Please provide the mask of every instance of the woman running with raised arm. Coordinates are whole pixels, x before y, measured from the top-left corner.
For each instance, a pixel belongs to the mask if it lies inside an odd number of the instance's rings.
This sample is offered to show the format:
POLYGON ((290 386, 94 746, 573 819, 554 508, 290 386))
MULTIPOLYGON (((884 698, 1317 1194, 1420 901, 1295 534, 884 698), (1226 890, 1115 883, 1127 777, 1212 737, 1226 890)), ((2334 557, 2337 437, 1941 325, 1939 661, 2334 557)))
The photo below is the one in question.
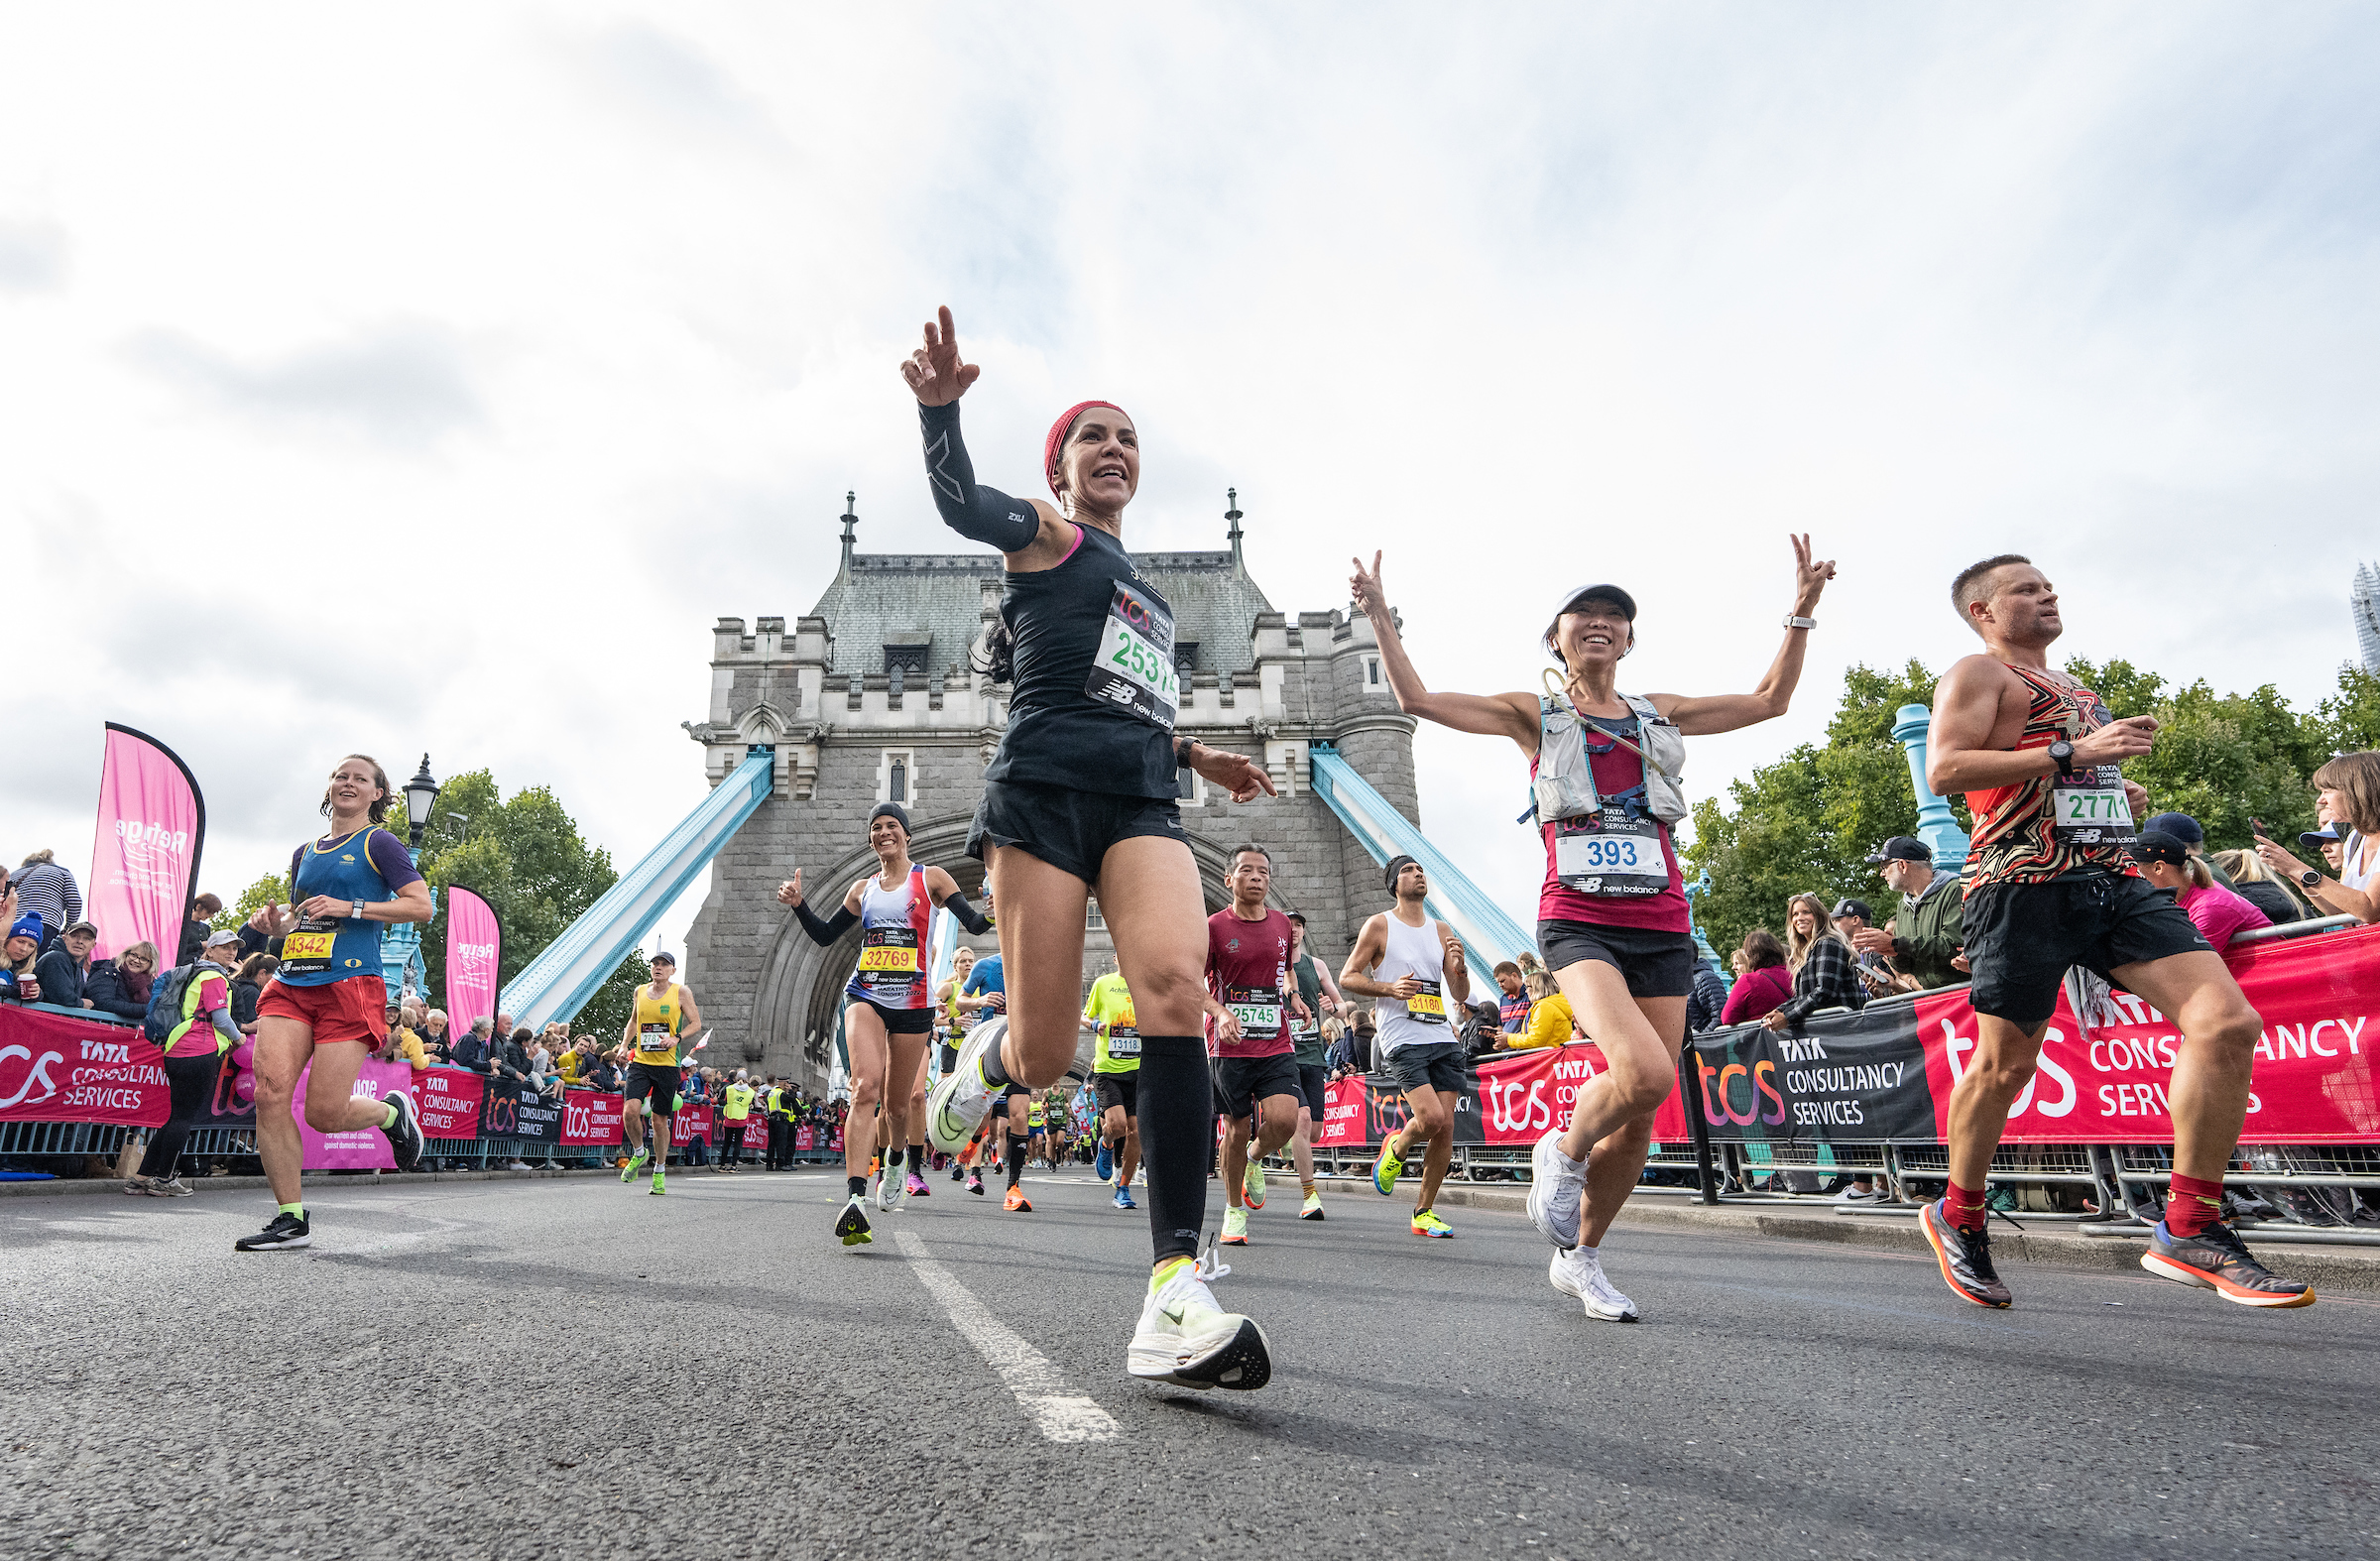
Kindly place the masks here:
POLYGON ((879 1139, 873 1112, 882 1106, 889 1130, 878 1202, 886 1212, 898 1206, 902 1185, 892 1159, 907 1141, 908 1082, 918 1075, 931 1034, 934 1014, 925 963, 931 910, 943 906, 973 934, 991 930, 944 869, 913 864, 909 856, 909 819, 900 803, 878 803, 869 820, 869 838, 881 869, 852 883, 832 918, 820 918, 803 900, 800 870, 776 892, 815 943, 829 947, 856 924, 862 928, 861 957, 846 990, 845 1032, 850 1061, 850 1112, 844 1137, 848 1198, 833 1231, 846 1247, 873 1242, 872 1229, 865 1209, 869 1166, 879 1139))
POLYGON ((1127 1359, 1130 1375, 1200 1387, 1258 1388, 1270 1378, 1268 1349, 1257 1325, 1216 1305, 1198 1258, 1210 1154, 1207 1057, 1201 1030, 1208 932, 1200 878, 1178 815, 1177 769, 1186 765, 1242 802, 1274 789, 1257 763, 1173 736, 1178 697, 1171 610, 1120 542, 1123 513, 1135 490, 1141 457, 1132 420, 1110 402, 1084 402, 1060 416, 1045 437, 1042 472, 1058 504, 1019 500, 978 484, 960 435, 957 402, 981 372, 960 359, 947 306, 901 370, 919 405, 928 473, 938 511, 956 533, 1002 551, 1007 569, 1002 607, 989 641, 991 676, 1012 685, 1008 723, 986 779, 968 849, 987 865, 1000 907, 1007 1013, 976 1026, 930 1099, 928 1129, 937 1149, 959 1150, 999 1090, 1054 1084, 1075 1057, 1088 896, 1095 892, 1134 1002, 1141 1038, 1138 1109, 1154 1254, 1153 1272, 1127 1359))
POLYGON ((1719 697, 1618 693, 1617 663, 1634 649, 1634 598, 1614 584, 1583 585, 1561 596, 1541 643, 1562 664, 1561 688, 1545 697, 1518 691, 1490 696, 1430 692, 1412 666, 1383 593, 1377 551, 1370 570, 1355 559, 1354 598, 1374 629, 1392 690, 1404 711, 1461 731, 1509 737, 1530 759, 1535 809, 1547 856, 1539 909, 1540 950, 1581 1025, 1603 1050, 1608 1069, 1579 1090, 1571 1124, 1547 1133, 1535 1147, 1528 1206, 1531 1219, 1558 1249, 1548 1275, 1555 1287, 1580 1299, 1590 1318, 1634 1322, 1638 1310, 1603 1275, 1597 1246, 1637 1180, 1648 1153, 1653 1114, 1674 1088, 1696 954, 1672 831, 1686 809, 1681 783, 1685 737, 1729 732, 1785 713, 1802 668, 1811 613, 1837 566, 1812 557, 1807 536, 1793 538, 1797 587, 1781 650, 1753 693, 1719 697))

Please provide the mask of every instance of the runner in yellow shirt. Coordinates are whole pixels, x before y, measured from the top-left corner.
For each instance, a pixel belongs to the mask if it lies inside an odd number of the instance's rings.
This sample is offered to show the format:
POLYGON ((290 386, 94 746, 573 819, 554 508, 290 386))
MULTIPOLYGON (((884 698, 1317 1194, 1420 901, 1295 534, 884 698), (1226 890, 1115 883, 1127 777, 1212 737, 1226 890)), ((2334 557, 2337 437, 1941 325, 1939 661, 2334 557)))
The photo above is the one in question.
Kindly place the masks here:
POLYGON ((1100 1144, 1094 1166, 1102 1180, 1115 1173, 1114 1205, 1121 1209, 1136 1209, 1130 1188, 1139 1157, 1136 1100, 1140 1042, 1132 999, 1121 971, 1105 973, 1092 984, 1083 1014, 1084 1026, 1097 1032, 1092 1080, 1101 1112, 1100 1144))

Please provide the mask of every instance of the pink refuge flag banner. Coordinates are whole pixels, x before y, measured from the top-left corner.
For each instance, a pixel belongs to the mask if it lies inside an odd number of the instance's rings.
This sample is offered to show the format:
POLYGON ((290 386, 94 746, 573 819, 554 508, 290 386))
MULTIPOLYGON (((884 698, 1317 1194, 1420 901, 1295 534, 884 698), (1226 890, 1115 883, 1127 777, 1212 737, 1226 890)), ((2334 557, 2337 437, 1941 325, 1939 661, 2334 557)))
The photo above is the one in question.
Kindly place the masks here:
POLYGON ((451 1034, 462 1035, 481 1018, 493 1019, 497 1011, 498 983, 502 951, 502 931, 492 905, 478 893, 460 885, 448 886, 444 994, 451 1034))
POLYGON ((165 965, 174 964, 203 843, 205 807, 193 778, 178 756, 155 739, 128 727, 107 722, 92 868, 86 883, 87 915, 100 931, 93 958, 106 958, 137 942, 150 941, 161 950, 165 965))

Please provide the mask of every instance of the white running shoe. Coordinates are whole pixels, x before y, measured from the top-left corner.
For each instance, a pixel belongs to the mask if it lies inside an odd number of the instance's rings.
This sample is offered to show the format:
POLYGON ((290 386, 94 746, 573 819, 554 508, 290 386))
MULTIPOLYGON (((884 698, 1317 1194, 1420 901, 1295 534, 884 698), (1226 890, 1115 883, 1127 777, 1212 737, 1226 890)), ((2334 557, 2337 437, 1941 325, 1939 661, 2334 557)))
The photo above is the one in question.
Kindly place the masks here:
POLYGON ((1222 1311, 1207 1284, 1231 1271, 1228 1265, 1214 1265, 1211 1251, 1204 1261, 1178 1264, 1161 1287, 1153 1281, 1128 1354, 1128 1369, 1133 1377, 1206 1390, 1217 1386, 1248 1391, 1265 1386, 1270 1375, 1269 1347, 1260 1328, 1250 1318, 1222 1311))
POLYGON ((1555 1253, 1549 1267, 1549 1279, 1555 1288, 1581 1300, 1587 1316, 1599 1320, 1634 1323, 1640 1319, 1631 1300, 1612 1286, 1601 1267, 1600 1257, 1575 1247, 1555 1253))
POLYGON ((1862 1204, 1881 1203, 1885 1201, 1886 1195, 1883 1191, 1874 1187, 1863 1189, 1854 1186, 1845 1188, 1835 1197, 1834 1202, 1844 1204, 1862 1204))
POLYGON ((953 1068, 931 1089, 927 1105, 929 1141, 936 1149, 954 1154, 964 1147, 994 1100, 994 1090, 985 1078, 982 1063, 986 1054, 995 1052, 1007 1033, 1007 1019, 1002 1015, 977 1025, 964 1040, 953 1068))
POLYGON ((1549 1130, 1536 1143, 1532 1151, 1532 1177, 1525 1202, 1531 1223, 1555 1246, 1566 1251, 1579 1245, 1581 1206, 1587 1165, 1564 1154, 1559 1147, 1563 1130, 1549 1130))
POLYGON ((888 1169, 879 1173, 876 1201, 882 1212, 892 1212, 899 1208, 904 1198, 903 1182, 892 1170, 888 1169))

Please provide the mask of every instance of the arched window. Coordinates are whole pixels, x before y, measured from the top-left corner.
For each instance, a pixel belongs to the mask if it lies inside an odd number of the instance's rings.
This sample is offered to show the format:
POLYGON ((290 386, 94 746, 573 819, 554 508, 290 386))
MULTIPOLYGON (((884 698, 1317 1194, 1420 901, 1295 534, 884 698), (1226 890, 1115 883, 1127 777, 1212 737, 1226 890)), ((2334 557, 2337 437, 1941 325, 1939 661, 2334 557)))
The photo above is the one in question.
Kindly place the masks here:
POLYGON ((890 800, 904 805, 907 801, 907 781, 908 776, 906 759, 894 759, 890 769, 889 781, 890 800))

